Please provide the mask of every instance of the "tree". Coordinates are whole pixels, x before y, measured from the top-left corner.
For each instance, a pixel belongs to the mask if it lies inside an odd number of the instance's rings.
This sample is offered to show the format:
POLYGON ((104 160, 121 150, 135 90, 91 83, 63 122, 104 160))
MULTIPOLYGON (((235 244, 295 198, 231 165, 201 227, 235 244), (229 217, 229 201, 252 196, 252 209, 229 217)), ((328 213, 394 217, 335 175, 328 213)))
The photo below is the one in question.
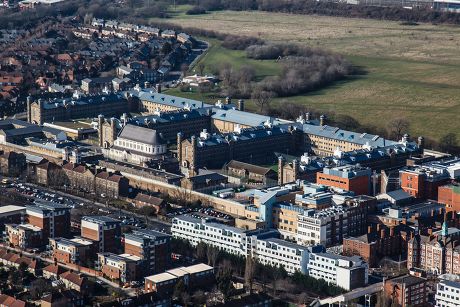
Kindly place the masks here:
POLYGON ((208 245, 207 248, 207 253, 208 265, 215 267, 218 258, 219 252, 220 251, 216 248, 208 245))
POLYGON ((221 291, 223 295, 225 300, 229 298, 233 290, 233 287, 231 279, 232 279, 232 272, 231 264, 230 262, 226 260, 223 265, 224 266, 221 266, 216 276, 217 288, 221 291))
POLYGON ((181 68, 181 72, 183 77, 185 77, 189 69, 189 67, 186 63, 182 63, 181 68))
POLYGON ((440 142, 440 149, 448 153, 453 153, 458 145, 457 137, 455 133, 451 132, 450 132, 441 137, 440 142))
POLYGON ((254 102, 259 108, 259 112, 263 114, 264 109, 268 107, 271 100, 274 96, 275 96, 273 92, 266 91, 260 88, 261 87, 256 87, 253 91, 251 97, 251 99, 255 101, 254 102))
POLYGON ((187 289, 183 280, 181 279, 174 287, 173 293, 173 297, 178 298, 176 299, 181 299, 182 295, 187 292, 187 289))
POLYGON ((172 48, 171 43, 167 42, 165 42, 162 47, 161 49, 161 53, 164 55, 165 55, 169 54, 172 50, 172 48))
POLYGON ((197 68, 199 75, 202 76, 204 72, 205 68, 205 64, 203 62, 199 62, 201 63, 198 63, 197 68))
POLYGON ((39 278, 31 282, 30 288, 30 292, 31 296, 35 299, 38 299, 42 297, 44 293, 45 293, 50 291, 52 287, 47 283, 45 279, 41 278, 39 278))
POLYGON ((404 118, 395 118, 388 123, 387 127, 390 137, 392 137, 396 139, 396 140, 400 140, 402 138, 403 134, 407 132, 409 128, 410 125, 408 121, 404 118))
POLYGON ((248 289, 250 294, 252 294, 253 283, 254 281, 255 267, 256 265, 252 255, 250 255, 246 257, 245 272, 245 277, 244 275, 245 281, 245 283, 248 289))

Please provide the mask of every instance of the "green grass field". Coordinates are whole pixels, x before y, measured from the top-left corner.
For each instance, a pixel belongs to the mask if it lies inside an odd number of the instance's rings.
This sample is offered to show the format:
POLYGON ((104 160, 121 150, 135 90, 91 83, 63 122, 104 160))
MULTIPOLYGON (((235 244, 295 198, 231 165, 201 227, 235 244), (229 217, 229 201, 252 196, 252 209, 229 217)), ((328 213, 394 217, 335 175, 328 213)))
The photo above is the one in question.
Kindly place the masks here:
MULTIPOLYGON (((456 132, 460 141, 460 27, 441 25, 422 24, 417 26, 403 26, 396 22, 361 19, 355 19, 256 12, 217 12, 196 16, 189 16, 181 12, 179 7, 174 18, 167 21, 186 26, 205 27, 226 33, 256 36, 272 41, 289 41, 326 49, 343 54, 356 65, 365 68, 366 74, 305 95, 275 100, 274 104, 285 100, 307 105, 314 109, 351 115, 364 124, 386 127, 389 120, 395 116, 407 118, 410 122, 410 132, 413 136, 422 135, 436 139, 449 132, 456 132)), ((232 51, 222 48, 217 41, 211 41, 212 47, 202 60, 208 69, 223 62, 230 62, 237 67, 247 62, 242 51, 232 51)), ((275 73, 279 67, 272 61, 250 61, 255 68, 259 77, 275 73)), ((169 93, 211 101, 215 98, 195 93, 183 93, 175 89, 169 93)))

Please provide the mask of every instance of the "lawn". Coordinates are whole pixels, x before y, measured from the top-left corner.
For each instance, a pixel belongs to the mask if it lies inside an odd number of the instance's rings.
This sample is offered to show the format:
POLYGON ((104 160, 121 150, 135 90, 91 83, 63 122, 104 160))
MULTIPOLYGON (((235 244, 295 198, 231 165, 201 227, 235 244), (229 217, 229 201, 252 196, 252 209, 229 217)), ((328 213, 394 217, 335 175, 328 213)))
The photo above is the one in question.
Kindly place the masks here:
MULTIPOLYGON (((448 132, 453 131, 460 137, 460 27, 441 25, 422 24, 417 26, 403 26, 396 22, 361 19, 353 19, 257 12, 231 12, 225 11, 196 16, 191 16, 180 13, 168 21, 184 26, 205 27, 227 33, 256 36, 272 41, 289 41, 327 49, 343 54, 356 65, 365 68, 366 74, 305 95, 275 100, 275 104, 281 101, 291 101, 307 105, 314 109, 351 115, 363 123, 385 128, 389 120, 394 116, 405 117, 410 121, 410 133, 415 136, 422 135, 437 139, 448 132)), ((273 61, 257 61, 244 59, 244 52, 226 50, 220 46, 218 41, 211 41, 212 47, 202 60, 209 70, 223 62, 230 62, 237 67, 249 61, 255 68, 259 77, 276 73, 278 68, 273 61)), ((177 90, 171 90, 171 94, 184 95, 210 102, 214 98, 196 93, 181 93, 177 90)), ((248 102, 248 108, 254 107, 248 102)))

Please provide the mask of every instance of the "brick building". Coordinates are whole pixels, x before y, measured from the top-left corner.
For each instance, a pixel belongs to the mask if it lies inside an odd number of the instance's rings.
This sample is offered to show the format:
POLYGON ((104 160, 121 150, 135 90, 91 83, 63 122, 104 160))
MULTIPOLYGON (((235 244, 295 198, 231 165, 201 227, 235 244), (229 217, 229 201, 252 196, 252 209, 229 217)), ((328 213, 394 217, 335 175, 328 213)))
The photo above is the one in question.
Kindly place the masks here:
POLYGON ((0 170, 1 174, 8 176, 19 176, 26 168, 26 158, 25 154, 21 153, 17 153, 13 151, 3 151, 0 155, 0 170))
POLYGON ((93 288, 92 284, 91 283, 87 278, 80 275, 76 273, 68 271, 61 274, 59 279, 61 280, 68 289, 72 289, 77 291, 81 293, 81 294, 85 296, 90 295, 93 288))
POLYGON ((415 198, 436 200, 438 196, 438 188, 448 183, 450 179, 447 173, 436 169, 427 169, 418 167, 414 169, 408 169, 400 170, 400 182, 401 188, 415 198))
POLYGON ((24 221, 26 212, 26 207, 12 205, 8 205, 6 206, 1 206, 0 209, 0 232, 3 232, 5 229, 5 225, 8 224, 20 224, 24 221))
POLYGON ((109 252, 113 253, 117 253, 120 249, 121 237, 121 221, 108 217, 104 216, 84 216, 81 220, 81 237, 94 241, 96 246, 95 250, 100 253, 109 252))
POLYGON ((48 238, 63 237, 67 237, 70 233, 70 208, 66 206, 55 203, 41 201, 43 202, 35 202, 34 205, 27 206, 26 211, 26 222, 42 229, 42 234, 44 239, 48 238))
POLYGON ((354 192, 356 196, 357 195, 371 195, 371 169, 357 166, 345 165, 346 166, 328 167, 324 167, 322 172, 317 173, 317 178, 316 183, 341 189, 354 192))
POLYGON ((111 253, 98 253, 98 262, 97 267, 104 275, 112 280, 117 280, 123 283, 132 282, 130 281, 138 280, 141 275, 145 273, 140 266, 141 258, 137 256, 129 254, 122 254, 118 255, 111 253))
POLYGON ((393 303, 392 306, 396 303, 398 306, 405 307, 422 307, 427 306, 428 302, 427 287, 427 281, 423 278, 407 275, 406 276, 396 277, 398 278, 389 279, 384 282, 384 288, 385 296, 391 299, 393 303))
POLYGON ((343 238, 343 254, 351 256, 356 255, 360 256, 368 263, 370 267, 374 267, 378 265, 380 260, 386 257, 391 257, 401 255, 404 257, 407 253, 407 243, 414 231, 409 227, 403 227, 403 225, 387 227, 378 223, 375 227, 369 226, 368 232, 366 234, 359 236, 351 236, 343 238))
POLYGON ((457 183, 452 183, 452 184, 441 186, 438 189, 438 202, 446 205, 446 210, 451 211, 460 212, 460 185, 457 183))
POLYGON ((106 116, 111 116, 128 112, 130 111, 129 101, 120 94, 107 94, 88 96, 81 96, 77 93, 72 98, 64 98, 51 101, 44 101, 43 99, 39 99, 36 101, 32 101, 32 97, 27 99, 27 110, 28 122, 41 125, 46 122, 62 121, 74 118, 85 118, 92 117, 99 114, 103 114, 106 116))
POLYGON ((189 139, 182 140, 178 135, 178 159, 182 168, 187 169, 190 175, 196 174, 197 170, 204 167, 221 169, 228 162, 232 160, 258 164, 273 163, 276 159, 275 152, 286 152, 295 153, 298 147, 301 146, 300 139, 300 131, 295 130, 292 126, 276 126, 271 128, 267 127, 251 128, 242 129, 236 132, 225 134, 211 134, 206 130, 200 133, 199 137, 193 136, 189 139))
POLYGON ((13 247, 23 249, 28 249, 39 248, 44 245, 44 241, 41 228, 28 224, 19 224, 21 225, 13 224, 5 224, 6 232, 6 236, 8 244, 13 247))
POLYGON ((460 236, 460 230, 456 228, 448 228, 447 222, 443 222, 442 230, 434 232, 430 231, 428 235, 417 235, 408 242, 408 249, 407 268, 418 268, 436 274, 442 274, 446 273, 453 274, 460 274, 460 247, 458 244, 460 236))
POLYGON ((153 274, 161 272, 168 268, 169 269, 171 256, 170 244, 171 236, 164 233, 151 230, 136 230, 131 233, 126 233, 123 240, 124 246, 124 253, 140 257, 141 261, 141 271, 144 275, 149 274, 153 274))
POLYGON ((49 241, 50 250, 51 250, 54 261, 65 263, 70 263, 79 265, 88 266, 93 261, 95 257, 94 246, 95 242, 81 238, 65 239, 67 238, 50 238, 49 241))

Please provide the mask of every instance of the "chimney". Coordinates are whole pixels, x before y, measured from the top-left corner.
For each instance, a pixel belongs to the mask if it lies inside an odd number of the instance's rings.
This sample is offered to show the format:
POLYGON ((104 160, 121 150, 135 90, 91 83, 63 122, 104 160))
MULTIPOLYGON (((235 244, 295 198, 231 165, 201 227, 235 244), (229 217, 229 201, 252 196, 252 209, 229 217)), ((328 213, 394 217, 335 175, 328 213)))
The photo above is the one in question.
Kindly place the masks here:
POLYGON ((390 237, 394 237, 394 227, 392 227, 394 226, 390 227, 390 237))
POLYGON ((385 237, 385 229, 381 229, 380 231, 380 235, 381 239, 384 239, 385 237))
POLYGON ((380 224, 377 224, 377 232, 380 232, 381 226, 380 224))
POLYGON ((406 218, 402 218, 402 224, 406 225, 407 223, 407 219, 406 218))
POLYGON ((231 101, 230 97, 227 96, 225 99, 225 102, 227 105, 231 103, 231 101))
POLYGON ((433 208, 431 211, 431 217, 434 217, 435 213, 435 211, 433 208))
POLYGON ((305 119, 307 122, 311 120, 311 115, 308 111, 306 114, 305 112, 305 119))
POLYGON ((370 234, 372 233, 372 226, 370 225, 369 224, 367 233, 370 234))
POLYGON ((147 88, 145 89, 150 88, 150 82, 146 81, 145 83, 144 81, 144 88, 147 88))
POLYGON ((320 118, 320 126, 324 126, 325 124, 325 119, 326 119, 325 115, 321 115, 320 118))
POLYGON ((423 150, 425 145, 425 140, 423 136, 419 136, 417 140, 417 144, 421 150, 423 150))
POLYGON ((162 92, 161 83, 157 83, 159 84, 156 84, 156 89, 157 93, 161 93, 162 92))
POLYGON ((238 110, 241 111, 245 111, 245 109, 244 100, 240 99, 239 101, 238 99, 238 110))

